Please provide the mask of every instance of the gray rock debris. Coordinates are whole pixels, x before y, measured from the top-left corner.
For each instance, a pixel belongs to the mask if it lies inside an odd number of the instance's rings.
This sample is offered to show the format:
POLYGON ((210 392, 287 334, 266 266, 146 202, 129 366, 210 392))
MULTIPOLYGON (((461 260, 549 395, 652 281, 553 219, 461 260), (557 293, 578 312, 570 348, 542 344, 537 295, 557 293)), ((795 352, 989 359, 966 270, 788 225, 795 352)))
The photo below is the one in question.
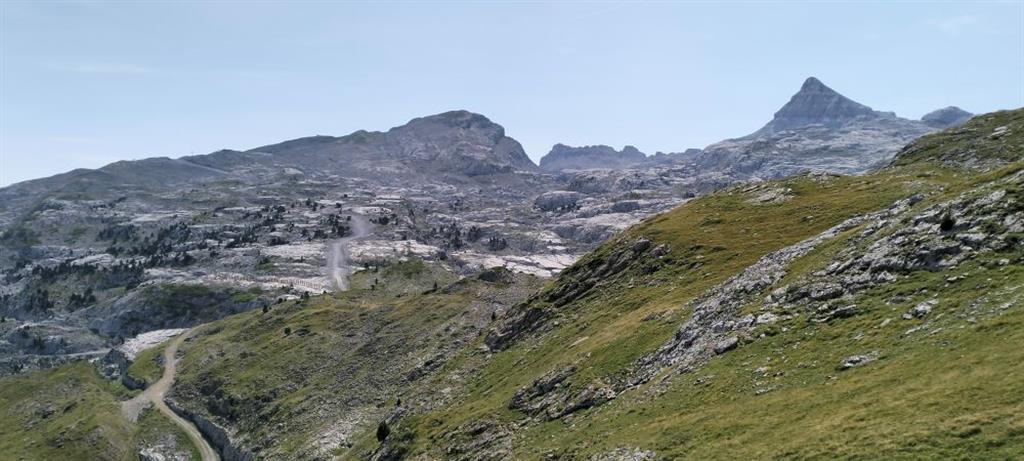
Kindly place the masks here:
POLYGON ((715 354, 722 354, 726 352, 736 348, 739 344, 739 340, 736 336, 731 336, 721 340, 714 346, 714 350, 715 354))
POLYGON ((916 199, 912 197, 897 202, 887 209, 879 212, 851 218, 813 237, 766 255, 742 272, 710 290, 693 302, 693 315, 677 332, 674 338, 653 353, 638 360, 631 380, 636 384, 648 381, 665 367, 684 369, 705 361, 715 354, 728 336, 735 337, 730 331, 750 329, 758 323, 752 314, 738 319, 738 311, 764 290, 777 283, 785 277, 788 265, 841 233, 864 223, 893 215, 907 209, 916 199))
POLYGON ((445 458, 457 461, 500 461, 512 459, 512 446, 513 428, 506 423, 502 423, 492 417, 474 420, 444 434, 441 442, 444 446, 445 458))
POLYGON ((607 452, 598 454, 591 457, 589 461, 655 461, 665 459, 660 457, 653 451, 636 448, 619 448, 607 452))
POLYGON ((529 386, 519 389, 513 396, 508 405, 510 409, 519 410, 532 416, 536 416, 548 420, 556 419, 584 409, 599 405, 615 398, 617 394, 615 387, 599 380, 593 381, 581 390, 576 390, 570 384, 569 379, 576 370, 574 365, 553 370, 537 379, 529 386))
MULTIPOLYGON (((1020 214, 1020 203, 1004 191, 1008 187, 1018 187, 1024 178, 1024 173, 1018 173, 993 185, 991 190, 982 194, 972 192, 912 213, 910 206, 924 198, 918 195, 899 201, 887 210, 849 220, 817 236, 765 256, 743 272, 707 292, 693 304, 693 314, 672 339, 655 353, 640 359, 634 372, 634 383, 645 382, 666 367, 691 370, 721 351, 735 337, 743 337, 758 321, 748 324, 737 313, 762 291, 771 287, 786 275, 788 264, 843 231, 865 224, 864 229, 855 235, 827 268, 800 278, 792 284, 774 289, 764 300, 764 311, 789 317, 810 312, 812 321, 826 322, 859 314, 861 309, 849 302, 858 291, 896 281, 900 275, 918 271, 938 271, 953 267, 977 255, 1004 250, 1015 244, 1008 234, 1009 228, 991 223, 1016 223, 1020 214), (946 216, 953 216, 952 226, 946 216)), ((939 303, 933 299, 916 305, 903 316, 910 319, 926 317, 939 303)), ((864 360, 850 360, 851 365, 861 364, 864 360)))
POLYGON ((937 305, 937 300, 930 300, 918 304, 902 315, 902 319, 908 320, 916 318, 922 318, 929 314, 933 308, 933 307, 937 305))
POLYGON ((152 447, 146 447, 139 450, 138 457, 140 461, 187 461, 192 458, 188 453, 175 451, 172 447, 162 446, 154 446, 152 447))
POLYGON ((543 300, 552 303, 551 307, 541 308, 537 298, 532 298, 511 308, 493 325, 484 338, 484 342, 491 352, 504 349, 523 336, 542 327, 548 318, 556 313, 556 309, 580 298, 597 286, 633 267, 640 265, 652 272, 663 263, 671 250, 664 244, 655 246, 649 239, 640 238, 630 242, 620 242, 615 251, 602 260, 591 259, 572 266, 562 273, 558 283, 549 291, 543 294, 543 300))
MULTIPOLYGON (((1009 227, 992 223, 1015 223, 1020 214, 1018 202, 1008 197, 1001 183, 1000 188, 982 195, 968 194, 913 214, 907 213, 885 217, 868 226, 835 256, 835 261, 825 268, 786 286, 773 290, 766 300, 766 309, 794 310, 795 306, 804 306, 807 311, 817 312, 830 311, 829 300, 846 298, 862 290, 896 281, 902 275, 917 271, 938 271, 956 267, 962 262, 978 255, 1006 249, 1013 241, 1007 234, 1013 231, 1009 227)), ((938 304, 935 299, 914 307, 902 316, 907 319, 923 317, 938 304)), ((1004 181, 1011 184, 1020 184, 1023 175, 1019 173, 1004 181)), ((962 280, 959 276, 945 278, 950 284, 962 280)), ((819 320, 828 320, 837 315, 819 315, 819 320)))
POLYGON ((845 358, 841 363, 839 367, 840 370, 845 370, 865 365, 874 361, 880 357, 880 353, 876 351, 870 353, 861 355, 856 355, 845 358))
POLYGON ((578 202, 584 198, 583 194, 577 192, 567 191, 553 191, 546 192, 538 196, 534 201, 534 206, 543 211, 569 211, 574 209, 578 206, 578 202))

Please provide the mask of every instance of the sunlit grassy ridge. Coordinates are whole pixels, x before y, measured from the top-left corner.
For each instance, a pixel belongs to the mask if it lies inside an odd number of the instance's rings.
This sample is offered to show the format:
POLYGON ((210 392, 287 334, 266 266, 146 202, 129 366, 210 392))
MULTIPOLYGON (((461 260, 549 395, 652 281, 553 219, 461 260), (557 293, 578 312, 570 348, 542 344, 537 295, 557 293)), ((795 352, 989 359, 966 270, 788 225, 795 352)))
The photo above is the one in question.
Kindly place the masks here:
MULTIPOLYGON (((834 325, 801 323, 775 325, 764 339, 713 360, 694 375, 676 379, 654 397, 646 385, 611 402, 566 419, 526 426, 514 439, 516 457, 534 460, 553 454, 575 459, 622 446, 653 449, 668 458, 721 459, 772 457, 821 458, 845 457, 886 458, 971 457, 1009 458, 1022 455, 1024 389, 1018 326, 1024 317, 1018 310, 970 325, 950 320, 969 305, 1000 303, 1012 299, 1016 308, 1024 278, 1019 263, 993 271, 978 263, 948 271, 923 272, 852 300, 868 313, 834 325), (912 326, 899 319, 898 307, 884 303, 896 291, 920 302, 924 292, 936 297, 950 326, 924 339, 902 335, 912 326), (836 367, 844 357, 881 350, 883 360, 869 367, 839 374, 836 367), (997 286, 1009 291, 1002 297, 984 297, 975 286, 997 286), (952 275, 966 275, 967 279, 951 288, 945 280, 952 275)), ((1019 161, 985 174, 960 169, 965 152, 972 164, 996 165, 1021 158, 1024 147, 1014 144, 1024 130, 1020 110, 981 117, 963 130, 975 135, 958 147, 947 133, 921 139, 912 159, 899 159, 896 166, 867 176, 838 178, 802 177, 756 186, 734 188, 704 197, 642 223, 587 256, 547 288, 549 292, 607 259, 617 249, 642 237, 671 246, 670 263, 653 272, 641 261, 564 306, 560 306, 546 330, 489 359, 468 385, 459 403, 408 422, 416 436, 411 449, 444 456, 438 449, 452 431, 474 420, 520 421, 526 416, 507 408, 514 392, 551 370, 573 363, 579 368, 570 385, 583 386, 592 378, 613 377, 667 340, 687 315, 687 302, 772 251, 814 235, 854 215, 876 211, 914 193, 924 193, 919 209, 980 187, 1021 169, 1019 161), (759 191, 776 188, 793 197, 780 203, 757 203, 759 191), (1009 124, 1004 140, 989 135, 1009 124)), ((784 283, 827 265, 833 252, 857 230, 850 230, 793 264, 784 283)))
POLYGON ((1020 161, 1021 151, 1024 146, 1024 110, 1017 109, 980 115, 975 117, 965 125, 922 137, 908 145, 894 160, 894 165, 903 166, 917 164, 948 165, 975 168, 990 168, 1006 162, 1020 161))
POLYGON ((838 322, 820 324, 799 320, 765 328, 766 337, 717 358, 694 373, 677 377, 654 398, 645 386, 568 423, 552 422, 531 427, 518 445, 522 458, 536 458, 547 451, 589 453, 622 446, 651 448, 670 458, 718 459, 790 457, 831 459, 837 456, 873 459, 924 458, 1016 458, 1024 451, 1022 407, 1024 390, 1020 328, 1024 315, 1019 309, 1024 292, 1024 272, 1019 264, 996 267, 990 264, 994 258, 1017 258, 1021 255, 993 254, 988 261, 979 261, 946 271, 918 272, 898 283, 861 293, 850 301, 866 313, 838 322), (935 298, 942 309, 929 330, 917 334, 907 332, 925 322, 899 318, 909 305, 935 298), (882 358, 878 362, 851 371, 837 371, 844 357, 878 351, 882 358), (887 301, 897 296, 908 298, 895 306, 887 301), (966 276, 952 285, 946 280, 953 276, 966 276), (975 323, 964 320, 979 312, 975 323))
MULTIPOLYGON (((740 187, 707 196, 638 225, 577 263, 578 268, 605 257, 616 247, 643 238, 670 245, 672 263, 646 275, 642 264, 610 279, 584 297, 562 307, 557 317, 560 325, 552 331, 496 355, 471 381, 461 404, 424 416, 420 449, 429 449, 433 439, 472 419, 497 415, 510 421, 523 417, 506 409, 514 392, 548 371, 567 364, 576 364, 578 371, 573 384, 586 385, 589 379, 611 376, 627 368, 639 357, 650 352, 669 339, 688 314, 687 302, 756 261, 761 256, 814 235, 854 215, 878 210, 919 190, 936 190, 949 186, 950 178, 933 175, 921 179, 916 172, 892 172, 868 177, 799 177, 746 191, 740 187), (783 203, 753 204, 751 198, 766 186, 785 189, 793 197, 783 203)), ((526 457, 539 456, 554 430, 565 431, 563 422, 551 422, 526 433, 529 442, 520 444, 526 457)), ((586 436, 574 443, 595 447, 603 444, 586 436)), ((607 425, 610 432, 633 433, 629 426, 607 425)), ((554 438, 550 448, 571 442, 561 438, 554 438)))
MULTIPOLYGON (((831 459, 839 456, 871 459, 916 458, 1015 458, 1024 451, 1023 382, 1022 353, 1019 347, 1024 316, 1019 310, 969 326, 955 325, 926 338, 903 334, 920 322, 901 322, 896 307, 885 305, 886 292, 880 290, 857 299, 869 314, 834 324, 813 325, 805 322, 783 325, 789 329, 715 359, 694 374, 677 377, 663 394, 653 398, 641 391, 630 393, 570 423, 552 422, 532 427, 518 445, 523 458, 536 458, 547 451, 588 453, 619 446, 637 446, 652 449, 669 458, 720 459, 789 457, 831 459), (844 357, 879 350, 883 355, 879 361, 857 369, 840 372, 836 368, 844 357)), ((953 315, 976 297, 976 293, 941 292, 939 299, 946 315, 953 315)), ((922 274, 905 287, 941 289, 945 285, 944 274, 922 274)), ((1020 283, 1024 276, 1018 266, 997 273, 1002 280, 1020 283)), ((987 279, 990 274, 980 271, 965 284, 987 279)))

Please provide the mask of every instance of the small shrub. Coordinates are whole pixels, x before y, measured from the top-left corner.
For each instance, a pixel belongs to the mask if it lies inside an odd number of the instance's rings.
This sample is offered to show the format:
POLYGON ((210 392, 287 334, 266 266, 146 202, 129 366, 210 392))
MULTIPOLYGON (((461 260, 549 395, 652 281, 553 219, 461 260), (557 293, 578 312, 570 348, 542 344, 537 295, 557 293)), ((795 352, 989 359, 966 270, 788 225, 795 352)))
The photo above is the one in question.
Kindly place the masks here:
POLYGON ((944 232, 948 232, 953 229, 956 224, 956 220, 948 213, 946 213, 941 220, 940 225, 940 229, 944 232))

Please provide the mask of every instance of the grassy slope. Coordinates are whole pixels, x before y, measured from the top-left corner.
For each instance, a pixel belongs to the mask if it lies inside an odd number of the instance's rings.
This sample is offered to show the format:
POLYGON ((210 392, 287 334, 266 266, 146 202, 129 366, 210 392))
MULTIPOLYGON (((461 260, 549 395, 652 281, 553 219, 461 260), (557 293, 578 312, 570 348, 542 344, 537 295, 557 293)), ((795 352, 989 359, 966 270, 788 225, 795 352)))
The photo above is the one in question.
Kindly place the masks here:
POLYGON ((83 460, 128 460, 137 459, 138 448, 173 438, 179 446, 187 446, 194 452, 186 436, 156 411, 147 411, 137 424, 130 423, 121 415, 119 402, 131 396, 130 392, 118 384, 105 380, 88 363, 74 363, 50 370, 34 372, 0 381, 0 451, 5 459, 39 460, 44 459, 83 460))
POLYGON ((358 271, 350 277, 350 284, 353 289, 362 290, 370 290, 378 287, 390 294, 408 294, 419 293, 432 289, 435 283, 439 286, 445 286, 456 281, 457 277, 452 273, 434 265, 428 264, 419 259, 410 259, 410 260, 390 265, 385 267, 358 271))
POLYGON ((588 255, 580 264, 587 264, 587 258, 601 259, 616 246, 642 236, 671 246, 671 258, 677 262, 648 275, 625 273, 564 308, 566 313, 555 331, 497 355, 477 375, 461 405, 427 417, 426 441, 470 419, 491 414, 503 414, 512 420, 520 417, 504 409, 515 390, 528 384, 537 377, 563 364, 578 363, 580 378, 606 376, 626 367, 667 340, 686 316, 686 302, 754 262, 762 255, 812 236, 854 215, 880 208, 912 193, 906 183, 889 177, 833 178, 823 183, 803 177, 782 182, 795 196, 784 204, 752 205, 746 203, 751 194, 729 191, 713 194, 638 225, 616 240, 588 255))
POLYGON ((1024 319, 1018 310, 1002 318, 983 321, 969 329, 945 331, 927 338, 901 339, 906 324, 899 322, 880 327, 881 319, 895 316, 886 308, 835 326, 802 326, 716 359, 694 376, 675 380, 664 396, 649 401, 640 394, 631 394, 595 411, 569 427, 558 421, 532 428, 521 445, 523 457, 537 457, 541 452, 567 447, 585 452, 624 445, 651 448, 666 456, 700 459, 786 457, 831 459, 836 456, 875 459, 909 457, 961 458, 984 452, 989 457, 1016 457, 1024 453, 1024 420, 1021 416, 1024 370, 1021 350, 1006 345, 1021 343, 1024 319), (878 363, 840 373, 834 368, 843 357, 882 348, 886 356, 878 363), (773 392, 758 396, 760 388, 779 388, 773 392), (754 371, 764 365, 768 372, 754 371))
POLYGON ((404 295, 413 286, 433 286, 434 271, 422 271, 423 280, 412 282, 415 266, 390 270, 388 279, 399 279, 392 292, 380 276, 380 287, 372 291, 358 289, 275 306, 267 313, 252 311, 214 323, 187 345, 175 391, 180 400, 205 413, 219 407, 220 417, 235 420, 234 424, 248 439, 247 445, 272 445, 260 456, 303 456, 312 444, 321 445, 321 451, 346 450, 345 438, 333 435, 352 432, 341 421, 366 419, 360 415, 373 414, 373 418, 359 423, 360 430, 376 426, 377 419, 388 413, 399 396, 411 400, 416 396, 399 395, 397 386, 416 365, 432 358, 443 348, 456 349, 488 322, 491 305, 524 296, 505 291, 529 293, 537 288, 533 278, 520 276, 517 285, 493 284, 476 280, 464 280, 436 292, 404 295))
POLYGON ((965 159, 973 157, 974 161, 965 163, 975 166, 991 165, 997 162, 1011 162, 1020 160, 1024 139, 1021 129, 1024 125, 1024 110, 1002 111, 976 116, 968 123, 960 127, 947 130, 924 137, 912 143, 894 161, 894 165, 901 166, 925 163, 946 164, 963 164, 965 159), (1004 127, 1010 129, 1002 133, 995 132, 1004 127))
POLYGON ((675 379, 663 395, 652 399, 641 388, 567 425, 558 421, 534 427, 523 438, 521 455, 528 459, 567 447, 584 453, 626 445, 651 448, 670 458, 686 457, 695 459, 789 457, 831 459, 838 455, 878 459, 933 457, 960 458, 984 453, 989 458, 1012 458, 1024 454, 1024 381, 1024 351, 1014 346, 1024 340, 1024 312, 1012 308, 999 317, 979 318, 976 324, 963 321, 969 311, 998 311, 1005 301, 1015 300, 1018 305, 1024 292, 1024 268, 1016 264, 997 269, 968 263, 950 272, 920 272, 905 281, 865 293, 853 300, 866 314, 830 324, 815 324, 800 320, 777 325, 772 335, 719 357, 691 375, 675 379), (920 320, 904 321, 898 317, 910 304, 937 297, 940 306, 930 334, 905 332, 924 323, 920 320), (881 350, 883 359, 861 368, 840 372, 836 368, 844 357, 881 350), (979 298, 978 285, 1000 287, 999 295, 979 298), (912 297, 906 304, 890 305, 884 301, 898 294, 912 297), (952 286, 945 279, 963 273, 969 276, 952 286))
MULTIPOLYGON (((143 411, 139 418, 133 444, 137 447, 150 447, 158 445, 178 447, 186 449, 191 460, 201 461, 201 454, 186 433, 181 430, 168 418, 151 406, 143 411)), ((134 460, 137 456, 128 457, 134 460)))
POLYGON ((134 360, 127 369, 127 374, 137 380, 149 384, 156 382, 163 375, 163 367, 158 363, 158 359, 161 359, 167 342, 155 346, 144 350, 138 353, 134 360))
POLYGON ((116 385, 106 382, 88 364, 80 363, 53 370, 37 372, 5 380, 0 388, 0 407, 4 414, 0 421, 0 452, 27 459, 63 458, 86 459, 96 456, 100 459, 124 459, 128 453, 132 436, 131 425, 120 414, 117 397, 126 397, 116 385))
MULTIPOLYGON (((676 379, 665 394, 651 399, 645 387, 571 419, 530 426, 515 441, 518 458, 537 459, 549 452, 578 456, 620 446, 650 447, 669 457, 705 458, 862 456, 867 458, 890 457, 967 456, 980 450, 995 457, 1020 455, 1024 450, 1022 359, 1024 354, 1018 347, 1024 315, 1016 310, 968 327, 958 323, 925 339, 902 337, 909 326, 898 318, 882 329, 882 319, 899 316, 881 302, 890 293, 866 293, 855 303, 871 306, 869 314, 832 325, 781 325, 788 330, 712 361, 693 378, 676 379), (841 358, 880 349, 887 359, 862 369, 840 373, 835 370, 841 358), (781 377, 754 376, 762 364, 781 377), (754 388, 770 391, 757 396, 754 388)), ((582 266, 640 235, 671 246, 675 264, 650 275, 625 273, 562 309, 556 329, 494 356, 470 383, 460 404, 409 421, 417 437, 413 450, 443 455, 433 448, 443 443, 443 434, 474 419, 494 416, 510 422, 524 417, 506 408, 513 392, 548 371, 575 362, 582 377, 611 376, 668 339, 685 316, 686 302, 769 252, 812 236, 852 215, 877 210, 916 191, 929 194, 920 207, 943 200, 997 177, 1000 173, 972 174, 947 167, 956 149, 927 137, 915 150, 917 162, 900 162, 903 166, 862 177, 832 179, 822 184, 800 177, 778 183, 793 190, 794 198, 781 204, 751 204, 741 188, 710 195, 642 223, 579 262, 582 266), (942 162, 923 162, 941 150, 942 162)), ((977 291, 945 286, 946 273, 918 273, 891 286, 888 290, 938 293, 942 312, 950 316, 981 296, 977 291)), ((1020 159, 1021 112, 1007 112, 981 118, 968 128, 976 136, 990 134, 995 127, 1010 124, 1017 136, 1005 141, 1020 159)), ((1001 277, 996 286, 1019 287, 1024 276, 1019 266, 1011 266, 993 275, 981 269, 958 287, 968 287, 979 278, 1001 277)), ((835 241, 794 264, 793 275, 825 266, 835 241)), ((975 142, 967 150, 983 156, 993 152, 1005 159, 1008 152, 975 142)))

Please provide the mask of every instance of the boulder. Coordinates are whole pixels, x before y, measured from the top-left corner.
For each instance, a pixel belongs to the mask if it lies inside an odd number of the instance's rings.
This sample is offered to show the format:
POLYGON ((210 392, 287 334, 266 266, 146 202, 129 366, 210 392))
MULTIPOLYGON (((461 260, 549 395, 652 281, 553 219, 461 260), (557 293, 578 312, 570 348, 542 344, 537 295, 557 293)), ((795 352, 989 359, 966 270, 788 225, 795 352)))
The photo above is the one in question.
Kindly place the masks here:
POLYGON ((551 191, 540 195, 534 199, 534 206, 543 211, 570 211, 578 208, 578 203, 582 200, 584 196, 578 192, 566 191, 551 191))

